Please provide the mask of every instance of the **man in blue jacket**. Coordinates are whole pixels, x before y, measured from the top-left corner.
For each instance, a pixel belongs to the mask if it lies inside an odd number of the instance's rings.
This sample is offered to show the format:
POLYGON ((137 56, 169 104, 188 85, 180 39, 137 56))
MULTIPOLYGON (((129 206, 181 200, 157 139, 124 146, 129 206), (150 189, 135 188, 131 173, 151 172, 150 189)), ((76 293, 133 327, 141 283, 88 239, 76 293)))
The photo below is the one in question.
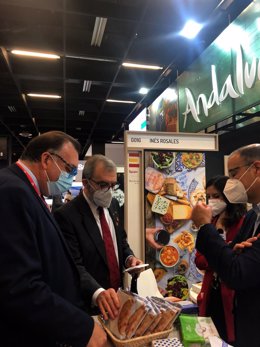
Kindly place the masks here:
MULTIPOLYGON (((194 207, 192 218, 195 223, 199 228, 196 244, 196 248, 203 254, 204 254, 210 265, 229 286, 235 290, 235 319, 236 347, 260 347, 260 341, 259 316, 260 308, 260 296, 258 295, 260 288, 260 239, 256 240, 251 247, 246 248, 239 254, 226 244, 220 236, 215 227, 210 223, 212 216, 211 208, 201 203, 194 207)), ((260 233, 260 144, 253 144, 241 148, 231 153, 228 162, 228 167, 230 179, 227 181, 224 192, 228 200, 232 203, 244 203, 249 202, 253 204, 253 209, 249 211, 239 233, 233 242, 238 244, 260 233)))
POLYGON ((19 161, 11 166, 0 171, 0 192, 1 196, 0 213, 1 226, 0 237, 0 345, 7 347, 56 347, 60 346, 87 347, 103 347, 106 340, 106 335, 99 325, 81 309, 82 303, 78 273, 60 230, 48 208, 42 196, 61 194, 65 190, 69 189, 77 169, 78 162, 79 142, 63 132, 53 131, 39 136, 30 141, 19 161))

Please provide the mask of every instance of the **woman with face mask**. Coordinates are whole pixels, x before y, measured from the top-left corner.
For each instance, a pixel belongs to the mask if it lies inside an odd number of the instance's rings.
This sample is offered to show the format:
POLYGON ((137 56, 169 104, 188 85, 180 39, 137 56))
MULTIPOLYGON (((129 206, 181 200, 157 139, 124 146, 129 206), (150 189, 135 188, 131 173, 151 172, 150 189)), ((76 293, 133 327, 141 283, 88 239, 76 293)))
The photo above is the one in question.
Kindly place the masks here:
MULTIPOLYGON (((227 287, 225 284, 209 266, 205 257, 197 251, 195 260, 196 266, 201 270, 205 270, 201 291, 198 296, 199 316, 210 316, 212 319, 222 339, 232 344, 235 340, 233 310, 233 305, 234 291, 227 287)), ((246 204, 233 204, 229 202, 223 193, 226 183, 229 177, 225 176, 215 176, 207 182, 206 187, 207 203, 212 209, 212 223, 215 225, 219 232, 221 237, 223 237, 227 243, 232 241, 241 227, 246 211, 246 204)))

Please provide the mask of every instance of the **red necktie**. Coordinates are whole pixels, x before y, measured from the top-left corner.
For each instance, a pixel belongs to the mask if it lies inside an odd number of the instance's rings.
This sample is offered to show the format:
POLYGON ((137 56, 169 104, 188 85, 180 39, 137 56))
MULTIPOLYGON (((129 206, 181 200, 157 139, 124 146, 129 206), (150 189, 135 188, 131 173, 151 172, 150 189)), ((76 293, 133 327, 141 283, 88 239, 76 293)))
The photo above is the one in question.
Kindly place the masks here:
POLYGON ((107 260, 109 269, 110 279, 110 286, 116 290, 119 288, 120 282, 120 275, 119 268, 112 239, 110 230, 104 214, 104 210, 102 207, 98 207, 99 215, 102 231, 104 244, 105 246, 107 260))

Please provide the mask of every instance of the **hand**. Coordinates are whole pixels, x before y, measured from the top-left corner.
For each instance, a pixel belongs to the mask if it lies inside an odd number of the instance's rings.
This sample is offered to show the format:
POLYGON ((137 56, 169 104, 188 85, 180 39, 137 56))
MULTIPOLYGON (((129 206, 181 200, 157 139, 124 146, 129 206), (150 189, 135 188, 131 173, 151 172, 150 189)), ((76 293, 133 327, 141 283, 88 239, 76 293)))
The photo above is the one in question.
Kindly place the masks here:
POLYGON ((131 256, 127 261, 126 267, 129 268, 129 267, 133 267, 138 265, 143 264, 143 261, 139 259, 134 256, 131 256))
POLYGON ((162 248, 164 246, 159 244, 154 240, 154 234, 159 230, 163 228, 146 228, 146 240, 151 247, 156 249, 158 250, 162 248))
POLYGON ((120 303, 119 299, 117 294, 113 288, 109 288, 109 289, 102 291, 98 296, 96 300, 96 304, 97 304, 105 320, 109 319, 107 318, 115 319, 119 313, 120 303))
POLYGON ((191 218, 196 226, 196 227, 200 227, 201 225, 211 223, 212 215, 212 211, 211 207, 201 202, 198 202, 194 207, 192 211, 192 215, 191 218))
POLYGON ((247 248, 252 246, 253 242, 254 242, 259 238, 260 234, 257 235, 257 236, 249 238, 247 240, 240 243, 235 244, 233 248, 233 252, 234 251, 239 254, 240 253, 241 253, 244 248, 247 248))
MULTIPOLYGON (((131 256, 127 261, 126 268, 128 268, 133 267, 138 265, 143 264, 143 261, 135 257, 136 256, 131 256)), ((129 270, 129 274, 133 276, 133 275, 137 275, 137 277, 139 276, 140 272, 141 272, 145 269, 144 268, 142 269, 137 269, 130 271, 129 270)))
POLYGON ((94 328, 90 339, 86 347, 104 347, 106 346, 107 338, 106 334, 102 327, 96 322, 94 324, 94 328))

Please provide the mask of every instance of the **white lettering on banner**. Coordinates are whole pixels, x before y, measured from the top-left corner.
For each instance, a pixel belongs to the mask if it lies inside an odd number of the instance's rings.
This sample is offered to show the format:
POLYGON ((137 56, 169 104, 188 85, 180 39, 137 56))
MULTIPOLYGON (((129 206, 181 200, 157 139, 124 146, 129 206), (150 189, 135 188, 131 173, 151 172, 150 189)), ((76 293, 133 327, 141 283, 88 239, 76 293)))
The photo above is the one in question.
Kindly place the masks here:
POLYGON ((195 102, 192 92, 189 88, 184 88, 187 102, 186 103, 186 109, 183 113, 184 117, 184 121, 183 126, 185 129, 187 121, 187 117, 191 115, 196 123, 201 123, 201 120, 199 116, 201 113, 200 104, 202 105, 203 111, 205 116, 208 117, 208 110, 215 105, 220 105, 228 96, 234 99, 240 97, 244 94, 244 87, 250 89, 254 86, 256 79, 260 80, 260 59, 253 57, 251 65, 246 61, 244 64, 242 48, 240 44, 236 52, 235 76, 236 89, 232 80, 232 76, 230 73, 227 77, 219 93, 217 77, 216 66, 214 65, 211 66, 211 78, 212 90, 208 100, 206 94, 200 94, 195 102))

